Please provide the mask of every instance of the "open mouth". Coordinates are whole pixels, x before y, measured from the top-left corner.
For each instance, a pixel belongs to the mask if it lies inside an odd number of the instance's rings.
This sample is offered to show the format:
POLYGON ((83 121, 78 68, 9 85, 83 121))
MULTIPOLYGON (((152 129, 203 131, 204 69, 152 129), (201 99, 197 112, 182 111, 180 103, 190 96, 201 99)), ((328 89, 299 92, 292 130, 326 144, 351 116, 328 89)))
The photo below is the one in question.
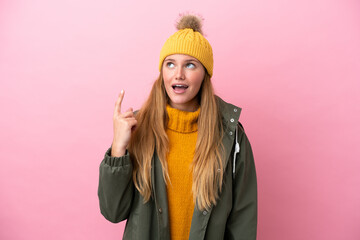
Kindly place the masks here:
POLYGON ((184 90, 188 88, 188 86, 186 85, 174 84, 176 85, 172 85, 172 88, 175 90, 179 89, 180 90, 184 90))

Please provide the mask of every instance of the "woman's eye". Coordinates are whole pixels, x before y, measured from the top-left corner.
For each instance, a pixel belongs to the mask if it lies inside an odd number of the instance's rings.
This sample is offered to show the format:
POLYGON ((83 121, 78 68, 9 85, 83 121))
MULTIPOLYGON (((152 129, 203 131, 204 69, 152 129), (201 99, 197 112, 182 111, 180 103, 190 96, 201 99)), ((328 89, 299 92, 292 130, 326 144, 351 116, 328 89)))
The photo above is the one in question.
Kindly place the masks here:
POLYGON ((175 65, 171 62, 168 62, 166 65, 168 66, 166 67, 173 68, 174 66, 175 65))
POLYGON ((193 63, 189 63, 185 66, 188 68, 195 68, 195 65, 193 63))

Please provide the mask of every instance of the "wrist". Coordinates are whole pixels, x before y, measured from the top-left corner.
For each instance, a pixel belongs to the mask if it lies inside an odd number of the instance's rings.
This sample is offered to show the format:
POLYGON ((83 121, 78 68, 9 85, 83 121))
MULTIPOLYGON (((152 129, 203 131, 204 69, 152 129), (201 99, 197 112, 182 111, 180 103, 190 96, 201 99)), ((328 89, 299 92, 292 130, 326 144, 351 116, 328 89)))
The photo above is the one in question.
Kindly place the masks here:
POLYGON ((126 152, 126 148, 124 147, 120 147, 113 144, 111 148, 111 157, 120 157, 124 155, 125 155, 126 152))
POLYGON ((111 157, 120 157, 125 155, 126 151, 126 148, 125 150, 121 151, 123 150, 119 151, 116 151, 112 150, 111 153, 111 157))

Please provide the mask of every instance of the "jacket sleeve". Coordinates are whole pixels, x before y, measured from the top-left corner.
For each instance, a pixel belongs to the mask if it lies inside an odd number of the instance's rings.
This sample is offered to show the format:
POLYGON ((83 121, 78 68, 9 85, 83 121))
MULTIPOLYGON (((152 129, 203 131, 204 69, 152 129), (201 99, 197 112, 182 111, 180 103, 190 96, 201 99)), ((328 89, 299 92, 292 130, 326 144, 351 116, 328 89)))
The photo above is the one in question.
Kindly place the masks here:
POLYGON ((118 157, 111 157, 111 148, 109 148, 105 154, 104 158, 101 163, 100 166, 98 193, 101 214, 110 222, 117 223, 128 218, 134 193, 134 186, 132 178, 132 173, 133 167, 128 151, 124 156, 118 157))
POLYGON ((238 127, 238 136, 240 147, 240 151, 235 160, 235 172, 233 178, 233 206, 227 221, 226 228, 225 239, 235 240, 256 240, 257 228, 257 183, 255 165, 251 145, 246 135, 242 129, 238 127))

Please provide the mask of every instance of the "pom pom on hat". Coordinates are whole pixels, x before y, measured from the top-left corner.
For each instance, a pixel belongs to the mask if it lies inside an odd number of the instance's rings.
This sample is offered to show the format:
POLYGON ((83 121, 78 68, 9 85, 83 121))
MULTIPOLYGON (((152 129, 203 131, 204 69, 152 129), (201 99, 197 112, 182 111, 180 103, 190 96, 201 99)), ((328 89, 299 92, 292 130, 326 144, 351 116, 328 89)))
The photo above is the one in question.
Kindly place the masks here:
POLYGON ((183 15, 177 23, 176 28, 179 30, 187 28, 193 29, 193 30, 202 34, 203 34, 202 29, 202 19, 200 19, 200 17, 193 15, 183 15))
POLYGON ((207 71, 211 77, 213 73, 213 55, 212 48, 210 44, 207 40, 202 34, 202 20, 200 17, 189 14, 184 15, 180 15, 181 17, 177 23, 176 28, 177 26, 178 31, 168 38, 162 48, 160 54, 159 69, 161 72, 162 65, 165 58, 170 55, 175 54, 185 54, 194 57, 200 61, 207 71))

